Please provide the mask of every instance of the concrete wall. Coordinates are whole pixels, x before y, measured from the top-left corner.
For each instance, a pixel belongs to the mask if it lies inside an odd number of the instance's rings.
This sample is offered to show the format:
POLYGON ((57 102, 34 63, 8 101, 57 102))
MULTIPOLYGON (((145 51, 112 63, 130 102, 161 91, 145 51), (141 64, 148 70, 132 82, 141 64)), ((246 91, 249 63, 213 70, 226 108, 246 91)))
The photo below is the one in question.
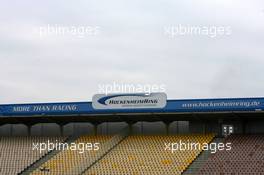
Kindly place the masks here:
POLYGON ((8 136, 12 135, 12 125, 8 124, 0 126, 0 135, 3 136, 8 136))
MULTIPOLYGON (((264 121, 249 121, 245 122, 245 127, 243 127, 243 122, 241 121, 191 121, 175 121, 170 124, 168 130, 170 134, 198 133, 217 133, 221 136, 221 124, 230 124, 234 126, 234 132, 237 133, 243 133, 243 132, 252 134, 257 133, 264 133, 264 121)), ((137 122, 132 125, 132 134, 139 135, 137 134, 152 135, 166 135, 166 124, 162 122, 137 122)), ((63 136, 78 135, 94 135, 94 126, 90 123, 70 123, 63 126, 63 136)), ((61 129, 59 125, 54 123, 42 123, 40 124, 36 124, 31 127, 31 136, 61 136, 61 129)), ((26 136, 28 133, 28 126, 21 124, 8 124, 0 126, 0 136, 26 136)), ((119 132, 124 127, 128 126, 128 124, 124 122, 106 122, 98 125, 97 130, 97 134, 113 135, 119 132)))
POLYGON ((262 133, 263 135, 264 131, 264 121, 249 121, 248 123, 247 121, 246 132, 251 134, 256 133, 262 133))
POLYGON ((121 130, 129 125, 125 122, 106 122, 104 123, 103 123, 99 125, 98 124, 98 129, 97 134, 106 135, 112 135, 117 134, 121 130))
POLYGON ((189 133, 189 122, 187 121, 175 121, 171 123, 169 127, 169 134, 182 134, 189 133))
MULTIPOLYGON (((61 130, 64 136, 78 135, 94 135, 94 127, 95 126, 90 123, 71 123, 64 125, 62 129, 58 124, 54 123, 42 123, 40 124, 36 124, 32 126, 31 127, 30 135, 35 136, 60 136, 61 134, 61 130)), ((7 124, 5 125, 1 125, 0 128, 0 136, 27 136, 28 134, 28 128, 26 125, 20 124, 7 124)), ((105 123, 99 124, 97 130, 97 134, 99 134, 112 135, 117 133, 123 128, 129 125, 126 125, 128 124, 124 122, 120 122, 112 123, 114 122, 110 123, 105 123)))
POLYGON ((165 135, 166 133, 165 124, 162 122, 138 122, 134 124, 133 123, 132 130, 132 134, 137 135, 143 134, 146 135, 165 135))
POLYGON ((221 130, 220 126, 219 121, 204 121, 206 122, 198 121, 190 121, 189 124, 189 132, 192 133, 215 133, 219 135, 221 135, 221 130))
MULTIPOLYGON (((32 136, 61 136, 61 130, 64 136, 77 135, 94 135, 94 126, 90 123, 71 123, 64 125, 62 131, 59 125, 54 123, 43 123, 39 124, 36 124, 31 127, 31 132, 30 132, 32 136)), ((166 125, 162 122, 138 122, 132 125, 132 134, 158 135, 166 135, 166 125)), ((0 126, 0 136, 11 136, 17 135, 26 136, 28 133, 28 126, 21 124, 15 124, 11 125, 9 124, 0 126)), ((106 122, 98 125, 97 128, 97 134, 112 135, 116 134, 123 128, 128 126, 128 124, 124 122, 106 122)), ((188 124, 185 122, 173 122, 169 128, 169 132, 173 134, 180 133, 188 133, 188 124), (176 125, 178 127, 175 129, 176 125)))

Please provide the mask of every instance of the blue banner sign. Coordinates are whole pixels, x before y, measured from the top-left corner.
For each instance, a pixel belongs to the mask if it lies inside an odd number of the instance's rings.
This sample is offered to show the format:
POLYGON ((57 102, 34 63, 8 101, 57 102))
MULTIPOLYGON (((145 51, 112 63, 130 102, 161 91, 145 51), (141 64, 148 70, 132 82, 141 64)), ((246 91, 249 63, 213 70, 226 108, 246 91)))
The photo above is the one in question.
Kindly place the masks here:
POLYGON ((26 104, 16 104, 0 105, 0 116, 19 116, 50 115, 67 115, 90 114, 105 114, 128 113, 166 113, 189 112, 218 112, 225 111, 229 112, 244 111, 260 111, 264 110, 264 98, 233 98, 229 99, 205 99, 183 100, 167 100, 166 106, 163 108, 133 108, 107 109, 95 109, 92 104, 92 102, 61 103, 48 103, 26 104))

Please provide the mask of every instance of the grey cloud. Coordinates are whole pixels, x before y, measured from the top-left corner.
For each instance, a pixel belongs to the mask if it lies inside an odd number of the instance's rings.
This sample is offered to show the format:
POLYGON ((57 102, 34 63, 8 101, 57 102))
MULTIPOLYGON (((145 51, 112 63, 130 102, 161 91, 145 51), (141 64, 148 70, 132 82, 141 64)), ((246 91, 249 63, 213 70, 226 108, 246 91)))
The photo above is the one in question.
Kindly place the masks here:
POLYGON ((98 84, 104 84, 115 82, 126 83, 165 84, 169 98, 194 98, 263 96, 264 81, 263 76, 263 46, 264 38, 263 31, 264 27, 263 20, 264 16, 262 10, 264 5, 263 1, 237 1, 217 0, 213 2, 208 0, 199 1, 175 1, 171 0, 159 1, 128 1, 114 0, 66 2, 58 1, 37 2, 28 0, 15 3, 3 2, 0 8, 1 19, 0 26, 0 72, 1 76, 0 85, 0 103, 37 102, 64 101, 84 101, 91 100, 92 95, 98 91, 98 84), (178 36, 174 38, 170 38, 164 34, 164 27, 178 25, 178 24, 189 25, 220 26, 230 26, 232 30, 232 35, 213 38, 206 36, 178 36), (77 38, 73 36, 53 36, 40 37, 36 31, 47 24, 53 25, 58 24, 66 26, 78 25, 89 26, 99 26, 101 34, 95 36, 90 36, 83 38, 77 38))

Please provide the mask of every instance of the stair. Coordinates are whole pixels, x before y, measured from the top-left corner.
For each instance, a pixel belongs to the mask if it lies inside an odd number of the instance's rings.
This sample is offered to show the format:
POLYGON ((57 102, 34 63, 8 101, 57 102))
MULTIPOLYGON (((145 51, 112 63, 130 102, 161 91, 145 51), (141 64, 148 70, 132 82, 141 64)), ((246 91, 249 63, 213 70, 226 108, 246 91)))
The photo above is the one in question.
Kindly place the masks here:
MULTIPOLYGON (((201 152, 198 156, 189 166, 182 174, 183 175, 191 175, 196 174, 199 170, 204 164, 212 153, 211 154, 211 150, 205 150, 201 152)), ((222 138, 214 138, 211 143, 218 143, 223 142, 224 139, 222 138)))
MULTIPOLYGON (((61 151, 63 150, 62 148, 58 148, 50 151, 39 159, 19 173, 17 174, 20 175, 28 175, 39 167, 45 162, 52 158, 53 157, 61 151)), ((75 141, 78 137, 79 136, 70 136, 72 137, 68 137, 64 142, 65 143, 69 143, 69 144, 75 141)))
POLYGON ((100 149, 97 153, 95 158, 94 159, 90 161, 86 161, 79 164, 76 168, 66 174, 69 175, 77 175, 85 173, 86 169, 87 170, 95 164, 100 160, 109 152, 121 142, 129 135, 129 129, 130 128, 126 127, 120 131, 119 134, 118 134, 113 137, 108 141, 102 145, 100 149))

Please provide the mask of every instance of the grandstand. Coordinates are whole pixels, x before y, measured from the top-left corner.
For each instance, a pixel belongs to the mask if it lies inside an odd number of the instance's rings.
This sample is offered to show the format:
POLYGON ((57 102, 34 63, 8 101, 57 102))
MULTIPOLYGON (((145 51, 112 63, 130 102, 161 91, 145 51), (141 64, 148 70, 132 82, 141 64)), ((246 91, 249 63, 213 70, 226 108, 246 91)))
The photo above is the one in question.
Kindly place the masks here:
MULTIPOLYGON (((107 175, 126 174, 130 175, 153 174, 237 174, 264 174, 264 120, 263 116, 264 98, 203 99, 183 100, 168 100, 145 107, 137 105, 116 108, 117 99, 107 106, 105 101, 117 97, 122 100, 127 98, 128 94, 120 96, 100 96, 98 101, 105 105, 97 105, 92 102, 64 103, 22 104, 16 104, 0 105, 0 116, 1 120, 0 133, 0 175, 25 174, 62 175, 60 174, 107 175), (214 143, 226 145, 230 143, 231 149, 213 151, 202 147, 195 149, 188 149, 180 150, 179 143, 195 143, 199 145, 214 145, 214 143), (58 143, 51 149, 44 148, 40 153, 41 143, 58 143), (38 143, 38 150, 32 147, 38 143)), ((130 98, 149 98, 149 96, 141 95, 137 97, 133 94, 130 98)), ((164 100, 162 95, 158 94, 156 100, 164 100)), ((151 99, 146 101, 152 104, 155 100, 151 99)))
POLYGON ((94 174, 112 174, 110 175, 119 174, 160 174, 181 174, 188 166, 199 154, 202 150, 191 150, 181 151, 179 150, 173 153, 169 151, 164 151, 164 143, 173 142, 178 142, 179 140, 186 141, 196 141, 199 143, 206 143, 210 142, 213 138, 212 134, 208 135, 188 135, 166 136, 130 136, 99 161, 93 166, 84 173, 85 175, 94 174))
POLYGON ((231 174, 264 174, 264 135, 231 135, 225 139, 225 142, 229 142, 233 144, 231 151, 225 152, 218 152, 210 156, 202 168, 200 169, 198 174, 214 174, 215 172, 219 172, 219 174, 223 174, 227 172, 231 174))
MULTIPOLYGON (((91 161, 96 158, 95 157, 97 152, 96 150, 93 150, 81 153, 76 150, 75 151, 69 150, 63 150, 43 164, 37 169, 33 172, 31 173, 34 175, 47 173, 47 171, 51 173, 52 174, 66 174, 69 172, 73 171, 74 174, 74 169, 79 166, 83 161, 87 162, 91 161), (44 172, 43 169, 47 169, 44 172)), ((111 137, 109 136, 81 136, 74 142, 79 143, 97 143, 97 142, 102 144, 107 141, 111 137)))
POLYGON ((0 137, 0 151, 1 149, 0 155, 1 159, 0 160, 0 174, 17 174, 23 170, 28 166, 29 166, 39 159, 44 156, 48 153, 48 150, 44 150, 43 152, 40 152, 36 150, 32 150, 32 144, 35 143, 47 142, 47 140, 50 140, 51 142, 55 142, 56 140, 61 142, 65 140, 65 137, 0 137))

